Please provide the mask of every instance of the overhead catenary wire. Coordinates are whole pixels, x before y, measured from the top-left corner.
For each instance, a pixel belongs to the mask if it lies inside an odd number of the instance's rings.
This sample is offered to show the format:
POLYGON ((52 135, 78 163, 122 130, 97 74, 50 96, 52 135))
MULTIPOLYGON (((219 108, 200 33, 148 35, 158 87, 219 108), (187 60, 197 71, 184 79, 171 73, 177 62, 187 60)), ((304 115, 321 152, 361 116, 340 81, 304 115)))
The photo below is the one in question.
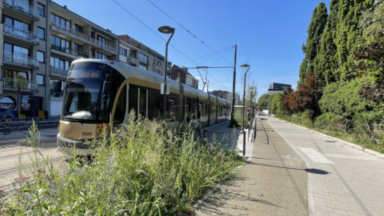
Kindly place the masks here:
MULTIPOLYGON (((116 4, 129 14, 142 24, 152 32, 163 40, 166 41, 163 37, 162 37, 155 31, 142 21, 128 10, 118 2, 115 0, 112 1, 116 3, 116 4)), ((171 44, 169 45, 173 48, 186 58, 196 65, 198 65, 197 63, 187 56, 182 52, 174 46, 171 44)), ((222 86, 227 89, 227 88, 214 78, 208 73, 216 82, 222 86)), ((198 71, 198 72, 201 78, 202 77, 200 71, 198 71)))
POLYGON ((228 60, 223 56, 221 55, 211 47, 202 40, 199 38, 189 30, 176 20, 173 18, 158 6, 151 1, 152 0, 146 0, 149 2, 154 6, 168 17, 174 21, 176 23, 190 34, 196 39, 200 41, 201 43, 205 45, 213 51, 215 52, 228 62, 232 65, 234 64, 228 60))

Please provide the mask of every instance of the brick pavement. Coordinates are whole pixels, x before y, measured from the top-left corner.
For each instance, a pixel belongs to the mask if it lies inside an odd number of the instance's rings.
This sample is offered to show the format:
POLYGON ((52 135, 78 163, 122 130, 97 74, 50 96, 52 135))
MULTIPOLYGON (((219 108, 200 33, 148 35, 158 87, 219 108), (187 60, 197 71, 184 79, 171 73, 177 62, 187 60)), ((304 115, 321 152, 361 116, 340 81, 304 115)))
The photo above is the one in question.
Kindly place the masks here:
POLYGON ((306 163, 307 168, 314 170, 308 174, 308 188, 310 215, 323 216, 340 216, 344 215, 355 216, 384 216, 384 161, 383 159, 352 147, 343 143, 336 139, 322 135, 296 125, 279 120, 275 118, 269 118, 266 121, 301 157, 306 163))

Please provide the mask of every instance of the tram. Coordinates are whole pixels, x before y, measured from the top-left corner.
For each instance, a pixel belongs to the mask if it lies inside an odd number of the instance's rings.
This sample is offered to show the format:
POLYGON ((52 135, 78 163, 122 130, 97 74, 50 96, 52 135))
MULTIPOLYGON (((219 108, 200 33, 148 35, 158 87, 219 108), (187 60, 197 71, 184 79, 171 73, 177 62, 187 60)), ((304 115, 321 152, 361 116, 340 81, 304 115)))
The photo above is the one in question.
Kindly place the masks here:
POLYGON ((65 86, 57 142, 59 150, 66 154, 74 154, 72 146, 76 146, 76 154, 89 154, 89 146, 84 143, 88 141, 100 138, 104 128, 108 128, 111 122, 114 128, 126 123, 129 112, 133 109, 137 115, 153 120, 162 120, 164 111, 166 124, 170 128, 180 128, 181 124, 191 124, 196 128, 200 128, 218 123, 227 119, 230 111, 230 105, 228 101, 181 83, 170 79, 166 80, 170 87, 170 93, 166 98, 166 109, 163 111, 163 97, 160 93, 160 87, 164 77, 155 73, 115 61, 91 59, 80 59, 74 61, 71 65, 65 86))

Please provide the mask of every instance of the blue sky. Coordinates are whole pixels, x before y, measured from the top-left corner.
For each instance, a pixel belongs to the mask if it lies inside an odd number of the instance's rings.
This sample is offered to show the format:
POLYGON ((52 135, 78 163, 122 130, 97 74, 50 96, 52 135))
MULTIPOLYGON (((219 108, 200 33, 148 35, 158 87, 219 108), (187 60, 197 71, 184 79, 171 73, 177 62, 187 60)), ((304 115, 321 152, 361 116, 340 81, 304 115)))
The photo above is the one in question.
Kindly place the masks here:
MULTIPOLYGON (((238 67, 245 62, 251 66, 247 78, 247 83, 254 81, 258 88, 258 97, 266 92, 270 83, 277 82, 290 84, 295 87, 298 80, 299 68, 304 56, 301 49, 302 45, 306 40, 307 34, 306 32, 315 6, 322 1, 316 0, 296 0, 292 1, 282 0, 193 0, 188 1, 164 0, 54 0, 57 4, 66 5, 69 9, 104 28, 108 28, 117 35, 127 34, 161 54, 165 55, 165 44, 169 36, 157 32, 158 27, 168 25, 176 29, 168 50, 168 59, 179 66, 193 67, 200 66, 220 67, 225 66, 234 66, 234 45, 237 44, 236 92, 242 93, 245 69, 238 67), (142 21, 136 19, 117 4, 119 4, 142 21), (196 38, 187 32, 184 28, 188 29, 196 38), (166 15, 162 11, 168 14, 173 20, 166 15)), ((209 90, 225 90, 232 91, 233 69, 227 68, 223 69, 208 69, 209 90)), ((200 79, 199 71, 191 69, 190 73, 200 79)), ((200 68, 200 73, 205 77, 206 71, 200 68)), ((329 0, 324 1, 329 6, 329 0)))

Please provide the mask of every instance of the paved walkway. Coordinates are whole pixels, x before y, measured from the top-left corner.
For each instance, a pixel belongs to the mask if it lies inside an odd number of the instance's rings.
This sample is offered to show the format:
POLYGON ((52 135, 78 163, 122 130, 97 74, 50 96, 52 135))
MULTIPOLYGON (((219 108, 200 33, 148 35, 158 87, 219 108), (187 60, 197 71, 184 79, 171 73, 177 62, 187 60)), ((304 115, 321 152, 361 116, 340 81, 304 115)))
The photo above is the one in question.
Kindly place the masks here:
POLYGON ((335 215, 364 216, 384 216, 384 160, 381 158, 351 147, 333 138, 316 133, 304 128, 273 118, 268 118, 267 122, 271 125, 275 132, 281 136, 300 156, 305 162, 308 169, 314 170, 308 174, 308 185, 309 204, 311 215, 317 216, 324 215, 331 216, 335 215))
MULTIPOLYGON (((329 137, 312 132, 308 129, 273 118, 258 118, 256 142, 247 142, 247 152, 248 162, 235 170, 238 174, 236 178, 220 185, 203 199, 195 205, 196 215, 271 215, 297 216, 301 215, 320 216, 324 215, 329 216, 340 215, 359 216, 384 216, 384 210, 384 159, 359 150, 329 137)), ((238 137, 238 150, 242 145, 242 137, 238 137)), ((223 129, 221 125, 217 125, 216 130, 223 129)))

